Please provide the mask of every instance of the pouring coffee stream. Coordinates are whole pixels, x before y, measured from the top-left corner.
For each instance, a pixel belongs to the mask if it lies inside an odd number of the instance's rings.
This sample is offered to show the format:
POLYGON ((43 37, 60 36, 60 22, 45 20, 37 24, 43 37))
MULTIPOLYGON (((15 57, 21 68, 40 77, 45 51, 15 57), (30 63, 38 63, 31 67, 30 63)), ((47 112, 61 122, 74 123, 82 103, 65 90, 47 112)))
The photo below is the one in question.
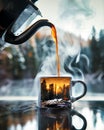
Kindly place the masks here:
POLYGON ((56 30, 55 26, 53 24, 52 29, 52 36, 56 45, 56 60, 57 64, 56 62, 57 66, 57 72, 59 78, 60 75, 60 60, 58 50, 58 42, 56 30))

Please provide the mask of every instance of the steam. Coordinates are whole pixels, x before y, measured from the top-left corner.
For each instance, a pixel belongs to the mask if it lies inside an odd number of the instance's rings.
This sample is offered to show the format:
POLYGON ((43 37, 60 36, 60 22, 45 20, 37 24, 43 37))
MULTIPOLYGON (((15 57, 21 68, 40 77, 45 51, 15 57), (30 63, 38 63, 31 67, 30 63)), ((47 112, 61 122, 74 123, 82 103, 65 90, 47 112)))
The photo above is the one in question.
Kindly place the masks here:
MULTIPOLYGON (((81 48, 80 43, 80 39, 76 37, 75 36, 68 33, 62 32, 63 31, 59 29, 59 31, 57 28, 58 40, 58 44, 60 61, 60 68, 61 66, 60 71, 61 75, 66 75, 68 74, 64 67, 65 67, 66 62, 66 58, 67 60, 69 56, 71 59, 72 60, 67 63, 67 67, 70 63, 71 65, 71 62, 75 62, 76 65, 80 60, 80 52, 81 48)), ((39 60, 37 59, 41 60, 41 64, 40 69, 38 74, 44 74, 44 76, 47 75, 56 75, 57 77, 57 71, 56 54, 56 49, 55 44, 52 38, 53 37, 48 37, 50 38, 43 38, 43 40, 37 40, 37 45, 36 52, 37 58, 35 59, 39 60)), ((82 80, 82 77, 81 78, 82 80)))

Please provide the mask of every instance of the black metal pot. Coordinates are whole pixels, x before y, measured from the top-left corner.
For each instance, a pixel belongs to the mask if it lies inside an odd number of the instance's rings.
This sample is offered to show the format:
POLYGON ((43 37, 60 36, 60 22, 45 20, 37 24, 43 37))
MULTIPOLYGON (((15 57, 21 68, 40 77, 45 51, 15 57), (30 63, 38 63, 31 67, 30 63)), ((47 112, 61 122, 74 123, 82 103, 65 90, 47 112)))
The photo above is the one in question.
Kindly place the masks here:
POLYGON ((49 20, 43 19, 35 21, 35 23, 28 27, 28 29, 20 31, 19 34, 15 34, 15 32, 21 28, 21 26, 27 21, 30 16, 34 16, 32 17, 33 21, 37 15, 41 16, 39 9, 32 3, 38 1, 36 0, 31 0, 33 1, 25 0, 1 0, 0 14, 0 45, 0 49, 3 48, 3 47, 6 42, 11 44, 15 44, 17 45, 22 43, 28 40, 39 28, 43 26, 48 26, 50 27, 55 26, 51 23, 47 21, 49 20))

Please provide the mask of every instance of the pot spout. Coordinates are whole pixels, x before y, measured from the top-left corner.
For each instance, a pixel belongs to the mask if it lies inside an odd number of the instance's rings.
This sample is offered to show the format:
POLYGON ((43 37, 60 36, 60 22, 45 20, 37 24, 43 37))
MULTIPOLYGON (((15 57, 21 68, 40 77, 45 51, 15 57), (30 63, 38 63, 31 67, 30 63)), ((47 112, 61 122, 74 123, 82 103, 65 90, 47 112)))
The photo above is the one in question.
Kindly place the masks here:
POLYGON ((4 37, 5 41, 11 44, 13 44, 18 45, 23 43, 29 39, 32 35, 38 31, 38 29, 40 29, 42 27, 47 26, 51 28, 54 26, 53 24, 46 19, 42 19, 40 20, 39 20, 36 22, 24 32, 18 36, 15 36, 11 31, 12 26, 10 26, 6 32, 4 37))

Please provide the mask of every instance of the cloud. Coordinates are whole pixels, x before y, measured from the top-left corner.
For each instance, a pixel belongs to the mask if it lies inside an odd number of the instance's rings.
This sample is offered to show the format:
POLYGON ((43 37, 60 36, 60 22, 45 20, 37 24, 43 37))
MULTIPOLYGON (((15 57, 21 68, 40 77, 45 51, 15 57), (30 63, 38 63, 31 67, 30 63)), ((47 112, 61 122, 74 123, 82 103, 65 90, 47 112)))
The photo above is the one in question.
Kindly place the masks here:
POLYGON ((96 33, 99 33, 100 29, 103 29, 104 27, 104 16, 103 18, 104 10, 103 6, 104 4, 104 0, 69 0, 55 0, 48 2, 48 0, 40 0, 38 5, 44 17, 50 20, 56 26, 62 29, 70 32, 73 33, 78 36, 80 35, 85 39, 89 38, 89 36, 91 32, 92 26, 96 26, 95 27, 98 32, 96 33))
POLYGON ((61 11, 60 16, 60 18, 64 18, 68 17, 69 18, 73 16, 77 17, 75 16, 79 15, 82 15, 87 17, 88 16, 92 15, 93 11, 90 6, 89 4, 89 0, 85 1, 87 0, 64 0, 64 2, 60 2, 60 6, 59 6, 61 11))

